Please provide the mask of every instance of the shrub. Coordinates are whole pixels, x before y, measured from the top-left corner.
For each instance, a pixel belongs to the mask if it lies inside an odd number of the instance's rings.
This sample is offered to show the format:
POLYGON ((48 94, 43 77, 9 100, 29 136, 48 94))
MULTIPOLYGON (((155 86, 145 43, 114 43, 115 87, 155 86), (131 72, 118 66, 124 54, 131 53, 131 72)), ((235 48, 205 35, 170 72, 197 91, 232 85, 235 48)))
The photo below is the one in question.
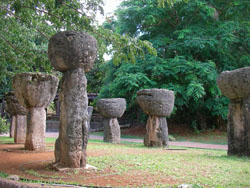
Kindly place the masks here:
POLYGON ((5 133, 7 133, 9 131, 10 123, 4 118, 0 117, 0 134, 5 133))

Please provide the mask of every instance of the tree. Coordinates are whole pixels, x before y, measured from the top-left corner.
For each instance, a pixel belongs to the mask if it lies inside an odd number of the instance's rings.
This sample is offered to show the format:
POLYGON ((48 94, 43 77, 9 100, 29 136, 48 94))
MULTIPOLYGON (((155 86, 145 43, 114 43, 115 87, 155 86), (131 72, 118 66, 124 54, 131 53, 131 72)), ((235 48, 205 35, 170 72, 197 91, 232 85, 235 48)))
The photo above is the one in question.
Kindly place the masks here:
POLYGON ((126 60, 135 59, 134 55, 143 57, 144 51, 148 51, 149 53, 156 54, 156 52, 149 42, 120 35, 104 28, 96 24, 95 16, 97 12, 103 13, 103 0, 2 0, 0 3, 0 59, 0 83, 1 87, 0 96, 11 88, 11 79, 14 73, 29 71, 40 71, 49 73, 53 72, 47 56, 47 46, 49 38, 58 31, 67 30, 74 30, 85 31, 94 36, 95 36, 98 42, 98 62, 104 62, 103 55, 104 53, 113 54, 117 64, 122 60, 126 60), (127 57, 125 51, 129 51, 133 52, 133 56, 127 57))
POLYGON ((116 11, 117 19, 113 19, 104 26, 122 35, 127 35, 145 40, 149 40, 157 50, 158 57, 154 57, 148 54, 145 60, 137 59, 133 59, 136 63, 132 65, 123 64, 117 67, 113 67, 113 75, 111 79, 108 73, 106 80, 112 80, 106 83, 101 93, 102 97, 110 95, 114 97, 126 97, 130 106, 136 105, 134 99, 138 90, 143 88, 152 87, 167 88, 175 91, 176 97, 175 108, 176 120, 196 126, 200 129, 204 129, 211 128, 216 125, 218 127, 227 118, 227 108, 228 100, 222 96, 216 84, 217 75, 224 70, 230 70, 250 65, 250 58, 249 54, 250 42, 250 23, 248 17, 250 4, 246 1, 232 0, 228 1, 220 0, 198 0, 180 1, 173 4, 164 4, 164 1, 150 0, 138 1, 140 0, 128 0, 123 2, 118 10, 116 11))

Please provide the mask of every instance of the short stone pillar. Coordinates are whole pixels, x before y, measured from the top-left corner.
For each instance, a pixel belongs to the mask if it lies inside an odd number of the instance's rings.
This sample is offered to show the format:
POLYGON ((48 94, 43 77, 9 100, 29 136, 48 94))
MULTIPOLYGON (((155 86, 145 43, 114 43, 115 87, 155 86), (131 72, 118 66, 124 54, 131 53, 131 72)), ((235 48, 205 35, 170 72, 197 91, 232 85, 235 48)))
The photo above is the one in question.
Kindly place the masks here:
POLYGON ((59 94, 60 106, 60 121, 59 136, 56 142, 55 149, 55 168, 75 168, 86 167, 86 150, 88 139, 88 111, 87 80, 85 76, 85 72, 88 72, 93 66, 97 53, 97 43, 95 38, 83 32, 69 31, 64 32, 60 32, 51 37, 49 41, 48 51, 48 55, 52 65, 57 70, 62 72, 63 76, 61 84, 61 90, 59 94))
POLYGON ((103 137, 104 142, 116 143, 120 143, 120 126, 118 121, 117 118, 122 116, 124 113, 126 109, 126 100, 123 98, 105 98, 107 99, 102 99, 98 100, 96 105, 97 109, 101 114, 103 117, 104 115, 104 139, 103 137))
POLYGON ((161 147, 168 148, 169 145, 168 130, 167 124, 166 117, 169 117, 173 109, 174 105, 174 99, 175 99, 173 91, 165 89, 144 89, 137 92, 137 98, 136 98, 138 103, 145 113, 149 116, 147 121, 146 128, 146 134, 144 138, 144 145, 148 147, 161 147))
POLYGON ((223 95, 224 95, 230 99, 230 103, 228 109, 229 109, 228 116, 227 128, 228 144, 228 155, 235 155, 250 156, 250 67, 245 67, 247 68, 242 68, 231 71, 225 71, 220 74, 217 80, 218 87, 219 87, 223 95))
POLYGON ((17 74, 13 77, 13 84, 14 92, 17 98, 21 105, 22 105, 26 108, 28 112, 27 117, 27 131, 25 145, 25 150, 45 150, 45 141, 46 119, 46 113, 45 109, 51 102, 54 98, 57 90, 58 84, 58 78, 54 76, 42 73, 23 73, 17 74))
POLYGON ((6 111, 12 116, 11 119, 10 137, 14 137, 14 142, 17 143, 25 143, 26 133, 26 129, 27 125, 26 116, 27 112, 25 107, 21 106, 16 97, 13 91, 9 92, 5 95, 6 99, 7 108, 6 111))

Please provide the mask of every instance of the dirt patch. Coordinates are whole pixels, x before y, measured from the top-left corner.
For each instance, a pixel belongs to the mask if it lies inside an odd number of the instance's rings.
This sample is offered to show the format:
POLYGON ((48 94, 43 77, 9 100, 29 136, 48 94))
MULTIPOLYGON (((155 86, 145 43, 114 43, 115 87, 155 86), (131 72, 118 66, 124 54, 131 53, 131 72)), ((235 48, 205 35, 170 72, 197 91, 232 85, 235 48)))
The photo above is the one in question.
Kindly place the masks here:
MULTIPOLYGON (((89 186, 93 185, 97 186, 114 187, 119 187, 123 186, 136 187, 146 185, 150 187, 151 184, 156 184, 157 182, 171 185, 178 183, 169 177, 163 177, 156 174, 151 174, 150 172, 140 171, 129 171, 129 173, 120 173, 109 168, 96 170, 77 170, 70 172, 59 172, 51 169, 51 165, 54 160, 54 154, 52 150, 41 152, 31 152, 21 149, 25 146, 18 144, 0 144, 0 171, 13 175, 14 174, 20 176, 21 178, 28 179, 51 182, 56 182, 77 183, 81 185, 89 186)), ((121 150, 111 151, 106 151, 98 149, 88 150, 87 153, 88 156, 103 156, 121 154, 136 154, 155 153, 154 149, 150 150, 142 149, 130 148, 132 149, 126 149, 126 151, 121 150)), ((156 152, 168 152, 165 150, 160 150, 160 149, 156 152)), ((174 152, 187 152, 185 151, 171 151, 174 152)), ((94 145, 100 145, 97 143, 90 143, 94 145)))

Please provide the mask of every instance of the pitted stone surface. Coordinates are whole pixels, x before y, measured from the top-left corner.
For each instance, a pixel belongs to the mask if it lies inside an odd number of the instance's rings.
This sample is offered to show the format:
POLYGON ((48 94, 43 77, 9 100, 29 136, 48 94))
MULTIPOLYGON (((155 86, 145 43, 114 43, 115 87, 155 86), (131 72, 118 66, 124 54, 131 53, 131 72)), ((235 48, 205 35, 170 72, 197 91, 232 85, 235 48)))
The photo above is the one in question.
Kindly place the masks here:
POLYGON ((42 107, 47 107, 51 102, 54 98, 56 94, 58 83, 58 78, 52 75, 41 73, 19 73, 21 74, 16 74, 13 79, 13 87, 15 91, 14 92, 19 101, 21 105, 27 108, 42 107))
POLYGON ((233 101, 229 104, 228 123, 227 127, 228 143, 228 155, 250 156, 250 104, 250 99, 248 98, 249 99, 244 99, 240 101, 233 101))
POLYGON ((144 145, 148 147, 161 147, 168 148, 169 145, 168 132, 167 122, 165 117, 149 116, 148 121, 147 119, 146 130, 147 130, 146 134, 144 138, 144 145))
POLYGON ((250 67, 244 67, 246 68, 242 68, 231 71, 225 71, 220 74, 217 80, 218 87, 219 87, 223 95, 224 95, 230 99, 249 98, 250 96, 250 67))
POLYGON ((11 115, 13 116, 18 114, 21 115, 26 115, 27 113, 26 107, 25 109, 18 101, 14 93, 14 92, 10 91, 12 92, 8 92, 6 96, 5 94, 6 99, 6 103, 7 107, 6 111, 11 115))
POLYGON ((90 123, 93 110, 93 106, 88 106, 88 132, 90 132, 90 123))
POLYGON ((48 55, 51 62, 52 66, 56 68, 56 70, 63 72, 68 70, 71 69, 80 68, 84 68, 84 71, 87 72, 92 68, 96 57, 97 51, 97 43, 95 38, 88 34, 83 32, 71 31, 63 31, 65 32, 60 32, 51 37, 49 41, 48 51, 48 55))
POLYGON ((174 96, 174 92, 170 90, 164 89, 144 89, 137 92, 137 102, 138 102, 140 106, 147 115, 151 115, 167 117, 170 116, 174 106, 174 101, 175 97, 174 96))
POLYGON ((219 87, 223 95, 224 95, 230 99, 228 118, 227 126, 228 144, 228 155, 235 155, 250 156, 250 67, 246 67, 230 71, 225 71, 220 74, 217 80, 218 87, 219 87))
POLYGON ((27 123, 26 119, 27 109, 22 106, 21 106, 16 97, 14 93, 14 92, 10 91, 12 92, 8 92, 6 96, 7 112, 12 115, 11 123, 10 136, 10 137, 14 137, 14 142, 17 143, 23 143, 25 142, 26 134, 27 123))
POLYGON ((13 87, 15 95, 20 103, 25 107, 26 107, 28 111, 27 116, 27 131, 25 143, 25 149, 30 150, 45 150, 45 141, 46 119, 46 113, 45 109, 52 101, 55 97, 59 81, 57 77, 50 75, 42 73, 22 73, 20 74, 16 74, 13 79, 13 87))
POLYGON ((61 84, 61 90, 59 95, 59 99, 61 103, 60 108, 60 129, 58 138, 55 145, 55 154, 56 162, 55 166, 57 169, 64 168, 78 168, 86 166, 86 150, 88 139, 88 118, 89 120, 88 111, 87 80, 84 73, 87 72, 92 68, 97 54, 97 43, 95 38, 83 32, 69 31, 60 32, 51 37, 48 48, 48 55, 52 65, 57 70, 63 72, 63 76, 61 84))
POLYGON ((98 100, 96 105, 97 109, 104 117, 109 118, 114 118, 121 117, 125 111, 126 109, 126 100, 123 98, 105 98, 107 99, 102 99, 98 100))
POLYGON ((120 143, 120 126, 118 121, 117 118, 106 118, 104 121, 104 139, 103 137, 104 142, 109 142, 115 144, 120 143))

